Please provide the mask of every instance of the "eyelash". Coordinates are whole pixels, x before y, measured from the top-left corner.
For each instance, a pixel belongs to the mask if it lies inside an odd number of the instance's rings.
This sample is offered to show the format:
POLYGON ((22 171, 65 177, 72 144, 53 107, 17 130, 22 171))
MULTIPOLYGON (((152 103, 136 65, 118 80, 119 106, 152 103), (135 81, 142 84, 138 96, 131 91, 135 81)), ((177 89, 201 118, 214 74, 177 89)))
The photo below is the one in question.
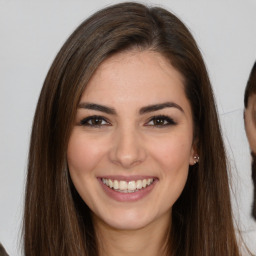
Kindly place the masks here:
MULTIPOLYGON (((145 126, 149 126, 161 128, 168 126, 175 125, 177 124, 173 119, 167 116, 163 115, 157 115, 159 116, 154 116, 149 119, 146 123, 145 126), (153 122, 153 124, 148 124, 151 122, 153 122), (158 125, 157 123, 158 121, 158 125)), ((85 118, 81 120, 79 124, 82 126, 86 126, 99 128, 103 126, 110 126, 111 124, 108 120, 101 116, 96 116, 90 116, 85 118), (92 123, 96 121, 97 122, 101 122, 100 124, 98 124, 92 123), (107 124, 102 124, 103 121, 104 122, 107 124)))
POLYGON ((82 126, 96 127, 100 127, 99 128, 106 125, 110 125, 110 124, 104 117, 100 116, 90 116, 88 117, 87 117, 81 120, 79 124, 82 126), (103 121, 107 123, 108 124, 94 124, 91 122, 95 122, 96 121, 101 121, 101 122, 103 121))
POLYGON ((163 115, 157 115, 159 116, 154 116, 150 118, 146 125, 147 126, 151 126, 161 128, 168 126, 175 125, 177 124, 173 119, 167 116, 163 115), (152 122, 159 122, 159 121, 163 123, 159 124, 155 124, 157 123, 151 124, 148 123, 152 122))

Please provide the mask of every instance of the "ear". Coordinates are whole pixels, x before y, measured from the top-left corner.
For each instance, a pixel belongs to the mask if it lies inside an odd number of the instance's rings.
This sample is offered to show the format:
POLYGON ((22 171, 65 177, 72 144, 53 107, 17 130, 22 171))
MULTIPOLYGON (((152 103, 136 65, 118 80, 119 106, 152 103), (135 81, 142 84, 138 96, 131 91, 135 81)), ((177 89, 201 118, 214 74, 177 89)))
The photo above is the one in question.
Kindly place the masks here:
POLYGON ((191 148, 190 158, 189 163, 191 166, 197 164, 199 161, 199 157, 197 147, 196 148, 197 143, 194 142, 191 148))

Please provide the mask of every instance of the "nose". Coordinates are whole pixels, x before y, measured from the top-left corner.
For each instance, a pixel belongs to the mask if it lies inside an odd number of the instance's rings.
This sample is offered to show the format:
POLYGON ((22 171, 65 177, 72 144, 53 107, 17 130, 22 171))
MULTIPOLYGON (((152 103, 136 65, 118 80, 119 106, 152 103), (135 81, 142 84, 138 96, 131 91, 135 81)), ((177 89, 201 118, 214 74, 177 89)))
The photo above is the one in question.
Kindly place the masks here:
POLYGON ((146 150, 144 146, 144 142, 142 137, 139 133, 134 130, 128 129, 122 129, 122 130, 116 133, 115 134, 113 140, 112 146, 110 152, 110 159, 113 163, 122 167, 126 169, 129 169, 140 164, 141 163, 146 160, 146 150))

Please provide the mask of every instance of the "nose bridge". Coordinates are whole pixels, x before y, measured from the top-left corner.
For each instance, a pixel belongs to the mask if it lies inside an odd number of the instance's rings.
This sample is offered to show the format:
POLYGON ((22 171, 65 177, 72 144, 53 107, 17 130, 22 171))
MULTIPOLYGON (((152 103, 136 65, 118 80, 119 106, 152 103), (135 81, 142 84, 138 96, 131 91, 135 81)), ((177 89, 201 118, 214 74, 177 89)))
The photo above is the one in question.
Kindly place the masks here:
POLYGON ((136 127, 135 127, 130 124, 125 126, 118 127, 116 132, 114 136, 113 137, 113 145, 110 156, 112 161, 116 164, 118 164, 124 167, 125 168, 130 168, 144 161, 146 156, 146 152, 144 147, 143 145, 143 141, 142 136, 136 127))

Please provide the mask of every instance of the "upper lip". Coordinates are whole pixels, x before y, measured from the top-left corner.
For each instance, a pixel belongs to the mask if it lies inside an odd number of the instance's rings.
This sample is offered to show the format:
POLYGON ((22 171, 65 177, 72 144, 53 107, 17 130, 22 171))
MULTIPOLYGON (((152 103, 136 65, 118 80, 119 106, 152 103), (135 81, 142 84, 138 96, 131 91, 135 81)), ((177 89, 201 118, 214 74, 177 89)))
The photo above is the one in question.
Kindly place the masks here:
POLYGON ((122 181, 134 181, 146 179, 155 179, 153 180, 158 179, 154 176, 146 175, 134 175, 130 176, 114 175, 108 175, 104 176, 97 177, 100 179, 108 179, 122 181))

